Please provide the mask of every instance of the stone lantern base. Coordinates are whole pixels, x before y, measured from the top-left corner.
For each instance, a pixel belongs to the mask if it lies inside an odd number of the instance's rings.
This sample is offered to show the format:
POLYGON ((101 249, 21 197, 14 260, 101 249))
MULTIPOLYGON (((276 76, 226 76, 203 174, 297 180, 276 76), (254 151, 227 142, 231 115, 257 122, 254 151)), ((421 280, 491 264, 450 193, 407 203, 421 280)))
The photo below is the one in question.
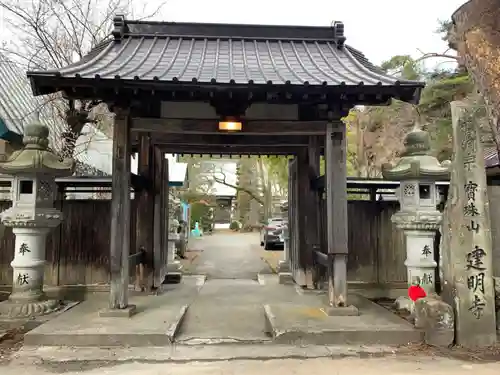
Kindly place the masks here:
MULTIPOLYGON (((442 214, 437 211, 429 211, 425 212, 399 212, 393 215, 391 219, 398 229, 403 230, 405 238, 406 248, 406 259, 404 263, 407 269, 407 276, 408 288, 412 285, 420 285, 425 291, 427 295, 431 295, 435 294, 435 276, 437 264, 434 258, 434 244, 436 232, 439 228, 442 218, 442 214)), ((402 296, 397 299, 395 303, 395 307, 400 310, 414 311, 414 302, 407 296, 402 296)))
POLYGON ((176 246, 177 243, 184 248, 180 249, 181 255, 184 255, 186 245, 185 242, 179 243, 180 239, 180 235, 174 232, 170 232, 168 239, 168 255, 167 274, 164 282, 168 284, 177 284, 181 282, 183 273, 182 270, 183 267, 180 261, 176 259, 177 255, 176 246))
POLYGON ((14 260, 10 263, 13 270, 13 281, 12 292, 8 300, 0 303, 0 317, 6 317, 10 319, 26 318, 44 315, 54 312, 62 307, 61 301, 48 299, 43 291, 45 260, 45 252, 46 236, 51 228, 29 227, 14 227, 12 229, 15 236, 15 250, 14 260))
POLYGON ((16 319, 31 318, 46 315, 60 310, 63 306, 62 302, 58 300, 44 299, 43 300, 35 301, 8 300, 0 303, 0 318, 16 319))

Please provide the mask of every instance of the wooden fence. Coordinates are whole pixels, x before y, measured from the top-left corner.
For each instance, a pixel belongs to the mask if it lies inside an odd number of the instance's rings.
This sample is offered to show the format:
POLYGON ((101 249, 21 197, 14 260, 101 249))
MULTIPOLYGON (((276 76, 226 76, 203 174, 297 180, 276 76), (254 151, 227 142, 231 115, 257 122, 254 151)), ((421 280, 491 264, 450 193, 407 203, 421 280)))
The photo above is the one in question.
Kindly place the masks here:
MULTIPOLYGON (((45 279, 46 285, 83 285, 106 284, 108 280, 109 248, 110 238, 110 200, 64 200, 61 208, 66 220, 47 237, 47 262, 45 279)), ((401 232, 395 230, 390 220, 391 215, 396 211, 396 202, 350 201, 349 206, 349 251, 348 272, 349 280, 372 283, 381 283, 402 282, 406 281, 404 240, 401 232)), ((5 228, 5 232, 0 241, 0 285, 8 285, 12 283, 12 270, 10 266, 14 252, 14 237, 10 228, 5 228)), ((0 212, 10 206, 10 202, 2 201, 0 205, 0 212)), ((135 244, 135 231, 131 230, 131 244, 135 244)), ((131 228, 135 228, 135 215, 132 215, 131 228)), ((134 253, 136 249, 132 247, 130 252, 134 253)))
POLYGON ((348 261, 348 280, 382 284, 389 283, 406 282, 406 268, 404 264, 406 257, 405 241, 402 231, 396 230, 390 219, 392 215, 398 208, 398 203, 391 202, 349 201, 348 206, 348 244, 349 248, 348 261))
MULTIPOLYGON (((62 224, 48 235, 46 253, 47 264, 45 274, 45 285, 81 285, 104 284, 108 283, 108 273, 110 238, 110 200, 64 200, 61 208, 65 219, 62 224)), ((14 253, 14 236, 10 228, 5 228, 4 234, 0 241, 0 285, 12 284, 12 270, 10 266, 14 253)), ((11 206, 11 202, 1 201, 0 206, 0 212, 11 206)), ((135 228, 135 215, 131 215, 131 228, 135 228)), ((135 231, 131 231, 131 244, 135 244, 135 231)), ((135 253, 136 249, 132 247, 130 253, 135 253)))

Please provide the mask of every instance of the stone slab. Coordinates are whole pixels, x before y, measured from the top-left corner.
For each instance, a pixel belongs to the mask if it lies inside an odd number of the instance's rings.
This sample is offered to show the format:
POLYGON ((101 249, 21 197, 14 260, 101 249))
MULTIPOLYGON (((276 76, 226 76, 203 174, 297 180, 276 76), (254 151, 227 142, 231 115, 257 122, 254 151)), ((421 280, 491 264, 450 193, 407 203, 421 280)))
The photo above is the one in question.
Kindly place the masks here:
POLYGON ((167 266, 167 271, 168 273, 175 272, 181 272, 184 267, 183 266, 179 261, 177 261, 173 263, 168 263, 167 266))
POLYGON ((281 259, 278 263, 278 267, 277 268, 278 272, 291 272, 289 264, 290 263, 282 260, 281 259))
POLYGON ((265 321, 261 306, 262 299, 266 300, 266 287, 253 280, 240 280, 236 279, 224 280, 219 279, 213 280, 209 279, 203 287, 195 301, 191 304, 179 333, 176 338, 176 343, 186 345, 219 344, 235 343, 240 344, 253 344, 270 342, 270 338, 265 332, 265 321))
POLYGON ((137 310, 135 305, 130 305, 123 309, 111 309, 107 307, 103 309, 98 312, 99 317, 104 318, 129 318, 133 316, 136 312, 136 310, 137 310))
POLYGON ((161 363, 194 361, 203 362, 239 360, 263 360, 289 358, 303 359, 318 358, 331 358, 360 357, 391 355, 395 354, 395 349, 388 346, 350 346, 346 345, 332 346, 315 345, 307 346, 281 345, 273 345, 271 349, 268 345, 243 345, 208 345, 200 346, 178 345, 167 348, 163 347, 119 348, 96 348, 80 347, 76 348, 60 347, 45 347, 41 348, 25 346, 19 350, 16 356, 12 359, 12 363, 19 366, 26 366, 32 364, 42 363, 62 364, 70 362, 74 364, 79 363, 108 363, 124 363, 136 361, 161 363))
POLYGON ((279 272, 278 275, 279 280, 279 284, 287 285, 291 285, 295 283, 294 282, 292 274, 289 272, 279 272))
POLYGON ((106 308, 108 301, 108 295, 96 295, 74 308, 36 328, 25 335, 25 345, 45 346, 106 347, 116 347, 169 346, 173 342, 190 303, 198 288, 193 280, 192 286, 177 285, 178 290, 173 289, 159 295, 136 295, 130 297, 130 303, 136 306, 136 314, 127 319, 112 317, 105 317, 99 316, 98 312, 106 308))
POLYGON ((350 306, 340 307, 334 307, 330 306, 326 308, 325 309, 326 314, 329 316, 359 316, 359 309, 353 305, 348 305, 350 306))
POLYGON ((168 272, 165 277, 164 284, 177 284, 181 283, 183 275, 183 273, 181 272, 168 272))
POLYGON ((419 343, 423 341, 423 332, 414 328, 411 324, 384 308, 359 295, 350 294, 348 302, 359 309, 359 316, 329 316, 326 311, 326 307, 319 298, 317 304, 284 303, 264 305, 264 311, 266 319, 266 329, 273 338, 274 343, 284 344, 317 345, 405 345, 411 343, 419 343))

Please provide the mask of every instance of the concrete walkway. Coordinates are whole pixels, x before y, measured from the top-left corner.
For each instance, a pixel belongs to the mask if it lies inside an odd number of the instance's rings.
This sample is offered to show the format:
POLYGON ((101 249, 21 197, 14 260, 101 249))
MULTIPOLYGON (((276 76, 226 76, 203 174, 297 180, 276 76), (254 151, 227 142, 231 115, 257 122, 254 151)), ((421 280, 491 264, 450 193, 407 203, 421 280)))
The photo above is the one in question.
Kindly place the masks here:
POLYGON ((268 266, 260 258, 258 234, 235 234, 229 233, 209 236, 193 241, 192 245, 204 251, 195 265, 196 272, 205 276, 185 276, 181 284, 165 285, 159 296, 142 294, 131 297, 131 303, 137 305, 137 314, 130 318, 103 318, 98 315, 99 310, 107 305, 107 294, 97 295, 26 334, 25 343, 29 345, 52 346, 56 345, 86 347, 141 347, 156 346, 169 347, 214 344, 250 345, 265 344, 295 345, 299 347, 310 345, 349 345, 370 344, 398 345, 421 341, 421 332, 417 331, 407 322, 387 310, 360 296, 350 295, 349 301, 360 309, 360 316, 330 317, 325 312, 326 301, 324 293, 308 292, 294 286, 278 284, 277 275, 259 274, 262 270, 268 271, 268 266))
POLYGON ((207 276, 205 284, 188 310, 177 338, 176 342, 183 344, 222 343, 257 343, 270 341, 270 337, 265 334, 265 326, 264 313, 262 306, 266 299, 265 289, 257 282, 257 276, 259 272, 268 271, 269 267, 260 257, 256 248, 259 244, 259 233, 227 233, 217 233, 194 240, 189 247, 203 251, 194 265, 193 273, 207 276))
POLYGON ((206 275, 208 279, 251 279, 256 280, 257 274, 263 270, 269 270, 269 266, 260 258, 259 253, 255 250, 255 246, 259 246, 259 233, 231 233, 223 232, 205 236, 199 239, 190 239, 190 248, 203 251, 197 259, 190 273, 201 275, 206 275))

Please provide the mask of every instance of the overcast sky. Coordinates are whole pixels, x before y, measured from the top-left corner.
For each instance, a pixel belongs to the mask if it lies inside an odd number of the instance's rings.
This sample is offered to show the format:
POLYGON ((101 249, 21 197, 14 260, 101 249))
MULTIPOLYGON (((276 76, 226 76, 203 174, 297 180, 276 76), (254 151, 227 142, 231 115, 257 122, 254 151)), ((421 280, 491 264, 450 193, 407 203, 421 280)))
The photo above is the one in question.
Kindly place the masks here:
MULTIPOLYGON (((422 0, 418 1, 396 0, 244 0, 147 0, 148 9, 153 9, 155 3, 164 5, 155 20, 186 22, 208 22, 292 25, 306 25, 329 26, 334 21, 344 21, 348 44, 360 50, 373 62, 377 64, 395 55, 408 54, 418 58, 423 53, 433 52, 440 53, 446 50, 446 45, 435 32, 439 20, 450 19, 451 13, 467 0, 422 0)), ((9 40, 9 31, 3 27, 3 13, 0 8, 0 40, 9 40)), ((145 0, 133 0, 135 6, 141 7, 145 0)), ((434 60, 426 65, 440 63, 434 60)), ((18 0, 30 3, 30 0, 18 0)), ((103 5, 108 2, 103 0, 103 5)))
POLYGON ((344 22, 348 44, 362 51, 371 60, 377 64, 394 55, 407 54, 418 57, 424 52, 443 52, 448 48, 435 32, 438 26, 438 20, 450 19, 451 14, 467 0, 422 0, 418 1, 398 0, 282 0, 168 0, 158 18, 171 21, 215 22, 234 23, 329 26, 335 20, 344 22))

